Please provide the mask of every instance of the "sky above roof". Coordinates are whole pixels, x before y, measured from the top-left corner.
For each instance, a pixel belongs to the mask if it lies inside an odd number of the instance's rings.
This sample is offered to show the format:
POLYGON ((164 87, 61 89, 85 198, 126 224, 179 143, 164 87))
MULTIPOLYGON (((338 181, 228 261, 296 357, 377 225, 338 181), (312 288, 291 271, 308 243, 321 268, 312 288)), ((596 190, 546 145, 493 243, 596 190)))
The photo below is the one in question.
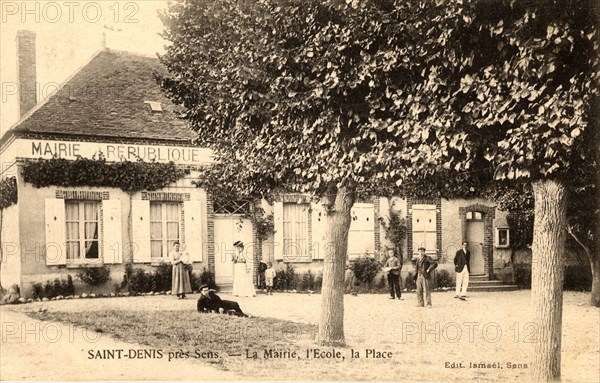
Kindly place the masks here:
POLYGON ((2 97, 0 105, 0 136, 19 120, 18 112, 16 38, 17 30, 28 30, 36 32, 38 102, 42 101, 90 60, 102 47, 104 34, 107 48, 153 56, 164 51, 165 41, 158 35, 162 30, 162 24, 157 15, 157 10, 166 8, 167 1, 148 0, 138 1, 19 1, 1 0, 0 5, 0 80, 2 97))

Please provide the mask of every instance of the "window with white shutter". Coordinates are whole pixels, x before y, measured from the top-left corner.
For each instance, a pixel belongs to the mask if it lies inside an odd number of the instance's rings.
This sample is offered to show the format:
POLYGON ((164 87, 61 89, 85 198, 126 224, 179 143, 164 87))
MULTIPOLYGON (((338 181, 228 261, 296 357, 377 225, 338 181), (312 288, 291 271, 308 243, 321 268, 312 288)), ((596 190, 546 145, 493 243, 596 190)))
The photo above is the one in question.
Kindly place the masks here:
POLYGON ((102 242, 103 246, 101 248, 103 262, 110 264, 117 264, 122 263, 123 241, 122 223, 121 218, 121 200, 117 199, 113 199, 111 200, 103 200, 102 203, 102 242))
POLYGON ((85 201, 69 200, 65 202, 66 244, 66 254, 67 262, 72 263, 101 262, 100 245, 100 241, 99 237, 100 229, 99 225, 100 221, 100 201, 85 201))
POLYGON ((45 198, 45 245, 44 247, 47 265, 66 265, 65 236, 65 202, 63 199, 49 198, 45 198))
POLYGON ((311 255, 313 260, 324 259, 325 254, 327 219, 326 212, 322 204, 314 203, 310 205, 312 209, 311 218, 311 255))
POLYGON ((373 256, 375 247, 374 240, 374 205, 369 203, 355 203, 351 210, 351 224, 348 236, 348 255, 349 259, 354 259, 361 256, 373 256))
POLYGON ((158 202, 150 201, 150 240, 151 256, 152 260, 163 260, 169 257, 169 253, 172 247, 173 242, 180 240, 180 230, 181 204, 178 202, 158 202))
POLYGON ((184 214, 184 227, 185 229, 184 242, 186 249, 190 256, 190 260, 194 262, 199 262, 203 261, 202 220, 202 202, 197 200, 195 201, 187 201, 183 202, 184 214))
POLYGON ((422 204, 416 204, 412 206, 412 232, 413 256, 417 256, 419 248, 424 247, 427 255, 437 256, 437 236, 436 205, 422 204))
POLYGON ((299 261, 310 260, 310 256, 308 238, 308 225, 310 204, 306 203, 283 203, 283 255, 285 260, 294 261, 299 261))
POLYGON ((134 262, 139 263, 147 263, 151 262, 150 252, 150 202, 147 200, 132 200, 132 243, 125 247, 126 250, 132 252, 134 262))

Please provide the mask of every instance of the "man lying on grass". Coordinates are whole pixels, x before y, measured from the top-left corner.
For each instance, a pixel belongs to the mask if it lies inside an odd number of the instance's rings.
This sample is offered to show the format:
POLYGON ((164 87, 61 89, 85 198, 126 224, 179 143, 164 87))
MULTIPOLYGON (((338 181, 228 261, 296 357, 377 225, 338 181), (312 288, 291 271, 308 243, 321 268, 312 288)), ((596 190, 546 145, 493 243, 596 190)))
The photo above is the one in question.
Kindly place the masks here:
POLYGON ((241 309, 237 302, 228 300, 222 300, 219 296, 209 289, 208 285, 202 285, 200 288, 201 295, 197 303, 197 310, 202 313, 212 312, 224 314, 225 313, 238 316, 249 317, 241 309))

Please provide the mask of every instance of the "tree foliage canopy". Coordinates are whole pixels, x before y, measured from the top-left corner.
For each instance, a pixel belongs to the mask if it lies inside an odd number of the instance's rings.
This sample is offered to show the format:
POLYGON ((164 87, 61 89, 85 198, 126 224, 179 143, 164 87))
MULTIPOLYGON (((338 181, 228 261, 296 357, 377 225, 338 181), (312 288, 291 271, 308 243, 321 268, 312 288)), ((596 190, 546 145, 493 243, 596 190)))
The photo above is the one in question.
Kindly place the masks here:
MULTIPOLYGON (((560 177, 586 156, 579 148, 589 123, 591 105, 598 89, 598 40, 593 2, 560 0, 548 3, 497 1, 458 2, 449 0, 424 1, 376 0, 361 1, 235 0, 198 1, 180 0, 162 14, 166 39, 171 42, 162 60, 171 76, 158 78, 170 97, 187 108, 187 118, 198 133, 198 143, 213 148, 220 163, 211 170, 213 179, 244 196, 265 196, 280 188, 320 195, 345 184, 370 192, 385 185, 397 188, 408 180, 426 179, 435 174, 443 180, 475 173, 477 180, 560 177)), ((444 181, 437 188, 448 190, 444 181)))

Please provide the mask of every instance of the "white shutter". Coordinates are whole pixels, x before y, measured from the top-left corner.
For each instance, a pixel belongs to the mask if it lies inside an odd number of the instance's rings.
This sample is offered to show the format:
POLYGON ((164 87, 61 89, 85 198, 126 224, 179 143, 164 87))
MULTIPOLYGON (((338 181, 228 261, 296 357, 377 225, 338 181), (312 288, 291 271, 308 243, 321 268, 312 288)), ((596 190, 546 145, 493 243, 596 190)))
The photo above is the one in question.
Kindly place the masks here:
POLYGON ((284 241, 283 232, 284 234, 283 225, 283 202, 274 202, 274 227, 275 231, 274 236, 274 256, 276 260, 283 260, 283 245, 284 241))
POLYGON ((150 235, 150 202, 146 200, 132 200, 132 237, 133 243, 129 244, 133 249, 133 261, 137 263, 147 262, 151 262, 150 235))
POLYGON ((324 259, 326 235, 327 223, 326 214, 325 210, 321 204, 315 204, 311 204, 312 211, 311 228, 312 244, 311 253, 312 259, 324 259))
POLYGON ((186 249, 190 256, 190 261, 195 262, 202 262, 203 258, 202 235, 202 205, 201 201, 184 201, 183 205, 184 209, 185 243, 186 249))
POLYGON ((121 209, 121 200, 104 200, 102 203, 102 211, 103 233, 102 244, 103 242, 103 253, 102 255, 104 263, 111 264, 115 264, 122 263, 122 253, 123 249, 122 242, 122 232, 121 209))
POLYGON ((45 198, 45 206, 46 242, 45 246, 46 262, 47 265, 66 265, 66 238, 65 207, 65 203, 63 199, 49 198, 45 198))
POLYGON ((369 203, 357 203, 352 206, 351 213, 352 221, 349 229, 348 240, 348 254, 350 260, 368 254, 372 256, 374 253, 375 248, 374 233, 374 205, 369 203))
POLYGON ((435 253, 437 250, 437 237, 436 214, 435 205, 414 205, 413 208, 412 222, 413 228, 413 252, 418 254, 418 248, 423 247, 425 248, 427 254, 435 253))
POLYGON ((425 247, 427 252, 430 253, 435 253, 437 250, 437 236, 435 232, 427 232, 424 241, 425 239, 425 247))
POLYGON ((436 211, 432 209, 425 211, 424 218, 424 228, 425 236, 424 241, 427 254, 435 253, 437 249, 436 236, 436 211))

